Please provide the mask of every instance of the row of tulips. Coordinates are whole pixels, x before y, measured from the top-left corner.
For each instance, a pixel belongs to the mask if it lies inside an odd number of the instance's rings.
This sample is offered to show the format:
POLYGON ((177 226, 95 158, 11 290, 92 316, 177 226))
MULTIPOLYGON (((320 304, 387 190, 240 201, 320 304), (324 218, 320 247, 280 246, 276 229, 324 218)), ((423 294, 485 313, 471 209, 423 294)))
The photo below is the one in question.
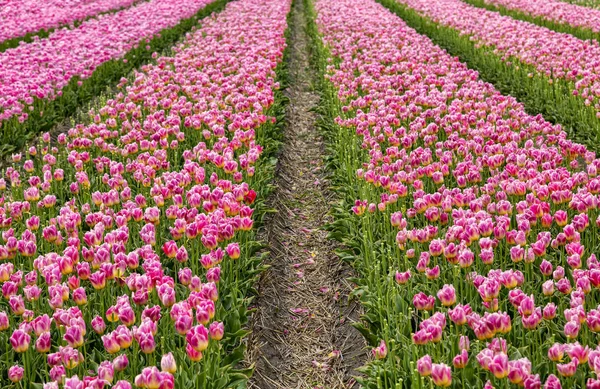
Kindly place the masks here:
POLYGON ((0 380, 2 387, 87 388, 231 388, 244 383, 250 371, 235 370, 244 352, 243 338, 251 287, 261 267, 254 236, 255 224, 266 211, 262 204, 274 168, 269 156, 275 149, 283 100, 277 79, 285 49, 286 16, 291 4, 280 0, 241 0, 229 3, 224 11, 207 19, 172 50, 173 56, 159 57, 119 83, 119 93, 89 112, 89 121, 76 125, 53 142, 47 133, 24 153, 15 155, 0 184, 0 233, 0 290, 3 296, 0 311, 0 380))
POLYGON ((587 7, 575 4, 571 4, 558 0, 535 0, 530 2, 519 0, 466 0, 464 2, 477 6, 486 8, 493 11, 498 11, 503 14, 546 27, 555 31, 569 33, 581 39, 598 39, 600 36, 600 10, 587 7))
POLYGON ((572 139, 584 144, 593 151, 599 151, 600 132, 599 103, 596 93, 598 77, 595 67, 600 50, 600 46, 595 41, 585 41, 568 34, 558 32, 467 4, 459 0, 442 0, 430 3, 419 0, 377 0, 402 18, 411 27, 428 36, 437 44, 479 72, 482 79, 495 85, 502 93, 512 95, 525 105, 528 112, 541 114, 554 123, 560 123, 572 139))
POLYGON ((596 0, 563 0, 565 3, 578 5, 587 7, 592 8, 600 8, 600 1, 596 0))
POLYGON ((56 0, 46 1, 42 3, 30 0, 1 0, 0 5, 0 49, 9 46, 7 40, 18 42, 18 38, 23 38, 29 35, 54 29, 58 27, 78 22, 97 15, 103 13, 128 7, 134 4, 138 0, 97 0, 93 1, 73 0, 56 0))
POLYGON ((322 105, 336 179, 345 199, 345 206, 335 210, 337 217, 330 236, 342 240, 348 248, 342 257, 353 262, 360 275, 356 292, 365 305, 364 325, 359 327, 373 346, 374 362, 365 368, 365 388, 486 387, 565 388, 600 387, 599 309, 600 263, 595 255, 600 225, 598 206, 600 160, 583 145, 570 141, 560 126, 527 114, 521 104, 478 79, 478 75, 374 1, 320 0, 316 1, 316 23, 310 28, 316 47, 316 62, 327 81, 323 83, 324 101, 322 105))
POLYGON ((527 14, 560 23, 591 30, 594 32, 600 32, 600 11, 593 9, 583 8, 580 6, 554 0, 538 0, 527 2, 520 0, 484 0, 486 4, 501 6, 508 9, 520 11, 527 14))
POLYGON ((107 87, 112 87, 118 84, 120 78, 130 73, 138 67, 152 60, 153 53, 168 50, 202 18, 222 9, 229 0, 194 0, 197 13, 186 10, 184 6, 172 0, 157 0, 143 4, 142 13, 135 7, 125 11, 134 19, 123 18, 123 14, 103 15, 102 21, 94 19, 85 23, 75 30, 63 30, 53 33, 51 38, 43 39, 0 54, 1 61, 6 62, 7 66, 1 68, 0 103, 4 108, 0 108, 1 116, 11 116, 0 121, 0 156, 4 157, 12 151, 21 149, 37 135, 52 128, 85 107, 93 98, 106 92, 107 87), (146 26, 147 21, 156 19, 154 4, 167 15, 170 7, 182 17, 189 16, 185 19, 174 19, 172 14, 166 18, 173 27, 160 29, 166 21, 158 21, 156 25, 146 29, 135 27, 135 23, 146 26), (66 36, 73 40, 68 43, 57 38, 66 36), (123 27, 129 32, 122 36, 123 27), (131 22, 139 17, 141 21, 131 22), (97 44, 103 41, 105 46, 97 44), (105 37, 112 36, 112 41, 105 37), (92 57, 93 52, 98 58, 92 57))

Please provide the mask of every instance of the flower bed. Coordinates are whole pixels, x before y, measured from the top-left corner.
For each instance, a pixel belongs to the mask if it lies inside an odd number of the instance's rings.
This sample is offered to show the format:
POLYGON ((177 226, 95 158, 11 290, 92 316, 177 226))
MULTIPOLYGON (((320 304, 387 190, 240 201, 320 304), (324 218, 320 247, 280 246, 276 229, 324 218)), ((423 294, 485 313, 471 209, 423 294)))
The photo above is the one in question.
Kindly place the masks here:
POLYGON ((224 11, 208 19, 173 50, 173 57, 159 57, 119 84, 120 92, 90 113, 90 122, 76 125, 52 144, 47 133, 24 154, 13 155, 14 165, 6 171, 0 214, 3 243, 0 247, 2 292, 5 302, 0 317, 2 362, 9 374, 1 377, 3 387, 22 380, 28 387, 44 381, 46 388, 90 386, 120 388, 231 388, 245 381, 249 372, 234 370, 243 353, 248 292, 261 267, 253 230, 265 211, 260 207, 272 172, 272 155, 278 125, 273 115, 280 116, 282 100, 275 77, 285 49, 286 16, 291 5, 286 1, 241 0, 229 4, 224 11))
POLYGON ((344 192, 345 204, 336 210, 337 218, 330 235, 344 242, 348 248, 342 255, 359 270, 357 295, 365 305, 364 325, 359 327, 373 346, 374 361, 365 368, 364 386, 368 388, 471 387, 508 387, 516 384, 528 388, 597 387, 598 339, 597 313, 600 264, 593 252, 598 245, 598 171, 600 160, 584 146, 570 141, 560 127, 525 112, 521 104, 478 79, 477 74, 410 28, 402 20, 374 2, 319 0, 315 6, 317 16, 311 31, 316 47, 315 61, 328 81, 321 86, 325 97, 322 105, 337 185, 344 192))

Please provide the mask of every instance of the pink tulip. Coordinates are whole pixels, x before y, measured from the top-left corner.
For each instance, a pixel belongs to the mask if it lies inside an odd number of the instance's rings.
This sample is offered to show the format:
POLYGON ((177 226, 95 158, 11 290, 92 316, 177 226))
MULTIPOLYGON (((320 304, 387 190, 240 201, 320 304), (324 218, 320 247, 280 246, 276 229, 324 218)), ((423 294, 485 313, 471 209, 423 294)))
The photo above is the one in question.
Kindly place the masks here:
POLYGON ((129 364, 129 362, 126 354, 122 354, 118 356, 112 361, 113 369, 118 372, 125 370, 129 364))
POLYGON ((8 379, 14 383, 20 382, 23 378, 24 373, 24 369, 17 365, 13 365, 15 366, 11 366, 8 370, 8 379))
POLYGON ((456 293, 454 287, 451 285, 447 284, 443 286, 443 288, 438 291, 437 296, 443 306, 451 306, 455 304, 456 300, 456 293))
POLYGON ((372 350, 372 352, 373 356, 377 359, 384 359, 387 355, 387 346, 384 340, 381 340, 380 345, 372 350))
POLYGON ((200 324, 191 328, 191 329, 186 335, 186 339, 189 345, 195 350, 199 352, 205 351, 208 346, 209 340, 209 335, 208 331, 204 326, 200 324))
POLYGON ((424 377, 431 375, 432 369, 432 361, 430 355, 426 355, 422 357, 417 361, 417 369, 420 375, 424 377))
POLYGON ((98 379, 102 380, 109 383, 112 383, 114 376, 114 369, 113 364, 109 361, 102 361, 98 367, 98 379))
POLYGON ((20 330, 15 330, 12 334, 10 338, 10 342, 12 346, 14 351, 18 353, 22 353, 28 350, 30 341, 31 341, 31 337, 25 332, 19 329, 20 330))
POLYGON ((456 355, 453 359, 453 365, 455 369, 461 369, 466 367, 468 362, 468 353, 467 351, 463 349, 460 354, 456 355))
POLYGON ((450 387, 452 380, 452 376, 450 367, 444 364, 432 364, 431 376, 432 380, 436 386, 445 387, 450 387))
POLYGON ((211 339, 218 341, 222 339, 224 335, 225 327, 224 329, 224 324, 221 322, 214 322, 210 324, 209 329, 209 334, 211 339))
POLYGON ((173 353, 167 353, 162 356, 161 363, 161 370, 164 372, 168 372, 172 374, 173 374, 177 371, 177 367, 175 359, 172 354, 173 353))

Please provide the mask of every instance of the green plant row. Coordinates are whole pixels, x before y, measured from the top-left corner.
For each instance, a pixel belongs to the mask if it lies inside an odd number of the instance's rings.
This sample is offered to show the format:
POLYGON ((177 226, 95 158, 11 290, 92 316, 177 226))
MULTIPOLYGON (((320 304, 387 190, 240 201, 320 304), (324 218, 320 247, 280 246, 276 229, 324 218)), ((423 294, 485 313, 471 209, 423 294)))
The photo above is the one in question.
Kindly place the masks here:
POLYGON ((280 88, 274 92, 274 103, 265 114, 276 119, 275 123, 267 122, 256 130, 256 141, 263 146, 263 153, 256 165, 256 172, 249 183, 257 194, 253 207, 254 228, 244 236, 241 245, 243 255, 230 267, 224 266, 223 281, 219 284, 221 296, 225 296, 221 301, 225 313, 226 338, 224 338, 223 359, 220 369, 213 377, 208 377, 203 388, 220 389, 243 389, 247 387, 247 382, 254 372, 254 366, 241 367, 241 363, 246 355, 246 344, 244 340, 249 334, 248 323, 253 310, 249 309, 258 292, 255 287, 261 274, 266 270, 265 259, 267 246, 258 237, 264 228, 267 216, 274 211, 267 205, 267 200, 272 193, 275 187, 272 183, 275 176, 277 157, 283 138, 283 127, 285 123, 285 108, 289 100, 282 92, 288 84, 288 74, 290 19, 288 14, 288 27, 285 34, 288 45, 284 52, 283 59, 276 68, 276 81, 280 84, 280 88), (212 379, 217 378, 218 383, 212 379))
POLYGON ((20 42, 31 43, 36 36, 42 39, 47 37, 55 31, 68 26, 74 28, 76 28, 86 21, 99 16, 118 12, 135 6, 147 0, 138 0, 128 6, 121 7, 96 14, 88 16, 88 17, 81 20, 77 20, 65 25, 61 25, 57 27, 48 29, 44 29, 37 31, 28 33, 22 36, 17 37, 0 42, 0 52, 3 52, 11 48, 14 48, 20 45, 20 42))
POLYGON ((419 33, 426 35, 436 44, 444 49, 450 54, 457 57, 470 68, 478 71, 480 79, 492 84, 503 94, 512 96, 522 103, 528 113, 533 115, 542 114, 545 119, 553 123, 559 123, 568 134, 569 139, 583 144, 596 153, 600 151, 600 122, 593 107, 585 105, 582 99, 572 95, 574 84, 562 79, 554 79, 538 73, 533 66, 521 63, 515 59, 510 62, 506 62, 493 52, 493 48, 480 47, 467 36, 452 28, 440 25, 411 9, 393 0, 376 0, 396 14, 419 33))
POLYGON ((153 52, 160 52, 171 47, 186 33, 196 26, 199 20, 223 9, 230 0, 216 0, 199 11, 194 16, 183 20, 177 25, 172 28, 162 30, 157 36, 145 44, 141 43, 127 53, 123 58, 111 60, 97 67, 91 76, 85 80, 75 77, 62 90, 62 95, 53 100, 39 99, 34 99, 33 111, 29 113, 29 118, 22 123, 15 117, 0 124, 0 157, 20 149, 39 133, 50 131, 54 126, 75 113, 78 108, 118 83, 121 78, 142 65, 151 61, 153 52))
POLYGON ((477 7, 500 13, 502 15, 534 24, 562 33, 567 33, 583 40, 594 39, 600 42, 600 34, 588 28, 572 26, 566 23, 561 23, 540 17, 531 15, 521 11, 508 9, 500 5, 496 5, 487 3, 483 0, 461 0, 466 3, 477 7))

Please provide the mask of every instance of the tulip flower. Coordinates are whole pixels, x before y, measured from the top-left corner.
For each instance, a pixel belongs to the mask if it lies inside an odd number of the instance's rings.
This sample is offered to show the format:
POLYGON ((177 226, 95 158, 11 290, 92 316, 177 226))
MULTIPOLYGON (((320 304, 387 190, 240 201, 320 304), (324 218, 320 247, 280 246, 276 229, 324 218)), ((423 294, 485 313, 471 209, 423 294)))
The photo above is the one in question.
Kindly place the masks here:
POLYGON ((387 346, 384 340, 381 340, 380 345, 372 350, 372 352, 373 356, 377 359, 384 359, 387 355, 387 346))
POLYGON ((22 380, 23 378, 24 373, 24 369, 18 365, 14 365, 9 368, 8 372, 8 376, 9 380, 15 383, 16 383, 22 380))
POLYGON ((432 380, 436 386, 443 387, 450 387, 452 380, 452 376, 450 367, 444 364, 432 364, 431 376, 432 380))
POLYGON ((25 332, 19 329, 20 330, 15 330, 12 334, 10 338, 10 342, 12 346, 14 351, 18 353, 22 353, 28 350, 31 337, 25 332))
POLYGON ((177 371, 177 367, 175 359, 172 354, 173 353, 167 353, 162 356, 161 363, 161 370, 164 372, 168 372, 172 374, 173 374, 177 371))

